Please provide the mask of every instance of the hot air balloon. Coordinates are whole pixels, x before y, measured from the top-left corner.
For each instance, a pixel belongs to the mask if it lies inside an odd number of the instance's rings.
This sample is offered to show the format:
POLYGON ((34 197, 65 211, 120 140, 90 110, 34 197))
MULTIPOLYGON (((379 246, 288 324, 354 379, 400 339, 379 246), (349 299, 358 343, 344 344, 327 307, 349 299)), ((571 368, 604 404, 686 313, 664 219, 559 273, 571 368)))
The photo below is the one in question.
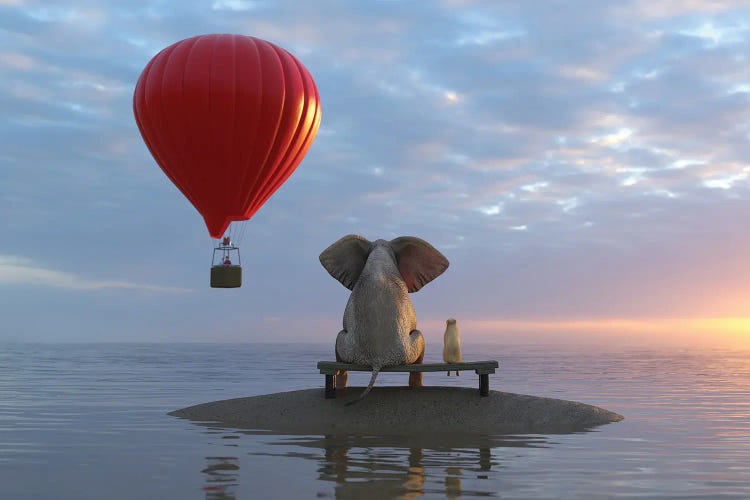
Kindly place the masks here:
POLYGON ((241 271, 238 247, 224 234, 231 222, 250 219, 296 169, 312 144, 320 124, 321 112, 318 90, 310 73, 292 54, 270 42, 249 36, 230 34, 208 34, 185 39, 165 48, 151 59, 138 79, 133 98, 133 108, 136 122, 147 147, 162 170, 204 218, 210 237, 221 240, 214 252, 219 251, 221 263, 212 262, 212 287, 237 287, 241 285, 241 271), (238 259, 233 263, 223 258, 236 251, 238 259))

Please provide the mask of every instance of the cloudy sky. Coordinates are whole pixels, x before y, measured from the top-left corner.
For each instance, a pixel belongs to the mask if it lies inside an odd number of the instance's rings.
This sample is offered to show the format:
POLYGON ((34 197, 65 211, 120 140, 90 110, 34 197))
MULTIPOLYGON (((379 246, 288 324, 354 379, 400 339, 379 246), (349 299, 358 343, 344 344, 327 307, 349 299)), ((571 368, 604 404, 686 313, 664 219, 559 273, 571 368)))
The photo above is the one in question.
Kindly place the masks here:
POLYGON ((445 317, 457 317, 465 340, 611 342, 750 343, 750 3, 726 0, 484 2, 467 0, 419 1, 132 1, 0 0, 0 337, 2 341, 334 341, 348 294, 318 263, 318 253, 341 236, 354 232, 373 239, 415 234, 431 242, 451 260, 448 272, 412 296, 426 340, 440 343, 445 317), (131 108, 133 88, 143 67, 162 48, 184 38, 205 33, 240 33, 267 39, 294 53, 316 78, 324 113, 318 137, 297 171, 246 226, 242 247, 243 288, 217 291, 208 285, 212 243, 200 216, 155 164, 137 131, 131 108))

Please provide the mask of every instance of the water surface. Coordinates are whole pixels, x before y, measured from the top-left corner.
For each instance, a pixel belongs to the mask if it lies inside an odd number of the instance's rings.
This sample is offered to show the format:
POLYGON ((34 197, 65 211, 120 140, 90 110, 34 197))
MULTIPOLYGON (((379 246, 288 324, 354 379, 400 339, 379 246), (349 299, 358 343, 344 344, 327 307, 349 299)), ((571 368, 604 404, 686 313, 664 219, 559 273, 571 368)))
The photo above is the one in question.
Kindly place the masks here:
MULTIPOLYGON (((83 344, 0 344, 0 498, 18 499, 139 498, 449 498, 485 496, 508 498, 609 498, 614 497, 721 498, 750 498, 750 351, 562 348, 558 346, 464 345, 465 359, 499 359, 501 366, 490 386, 506 391, 575 400, 603 407, 624 415, 627 419, 586 432, 561 435, 485 436, 469 439, 444 436, 401 438, 362 436, 288 436, 213 427, 170 417, 168 411, 207 401, 323 386, 323 377, 315 372, 316 361, 331 358, 329 345, 83 344)), ((425 385, 476 386, 476 376, 466 371, 459 377, 425 373, 425 385)), ((408 375, 381 373, 378 385, 405 385, 408 375)), ((365 385, 370 374, 352 373, 350 385, 365 385)), ((439 361, 440 351, 428 347, 426 362, 439 361)))

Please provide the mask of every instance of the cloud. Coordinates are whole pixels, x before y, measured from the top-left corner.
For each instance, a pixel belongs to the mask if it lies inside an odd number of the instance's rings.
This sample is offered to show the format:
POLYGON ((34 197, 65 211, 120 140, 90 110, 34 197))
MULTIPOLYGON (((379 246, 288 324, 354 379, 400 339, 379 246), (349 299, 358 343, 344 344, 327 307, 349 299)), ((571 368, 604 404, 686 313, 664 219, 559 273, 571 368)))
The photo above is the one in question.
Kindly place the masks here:
POLYGON ((713 14, 731 11, 737 7, 737 3, 733 0, 665 0, 658 2, 652 2, 648 0, 635 0, 618 7, 624 12, 628 12, 639 18, 669 18, 682 16, 692 14, 713 14))
POLYGON ((88 278, 72 273, 50 269, 38 266, 35 262, 28 258, 12 255, 0 255, 0 285, 11 285, 15 286, 26 285, 59 288, 81 291, 91 291, 105 289, 124 289, 149 292, 156 292, 179 293, 192 291, 184 288, 134 283, 125 281, 107 280, 97 280, 88 278))
POLYGON ((0 55, 0 65, 9 67, 18 70, 29 70, 35 67, 35 63, 33 59, 24 54, 9 52, 2 52, 0 55))
MULTIPOLYGON (((695 310, 743 315, 740 299, 718 304, 719 296, 739 297, 750 270, 724 248, 750 249, 740 215, 750 210, 750 98, 747 64, 750 47, 750 9, 732 0, 627 1, 531 2, 336 2, 220 0, 191 2, 133 0, 125 10, 111 0, 86 8, 86 2, 0 1, 0 25, 4 34, 0 62, 0 209, 5 225, 0 241, 4 254, 32 256, 33 260, 3 263, 3 283, 19 286, 34 275, 39 282, 83 290, 98 287, 127 288, 141 285, 97 280, 44 268, 35 262, 56 262, 55 267, 128 276, 133 268, 162 283, 204 283, 209 242, 199 215, 158 169, 141 140, 132 115, 132 89, 143 67, 158 50, 180 39, 200 33, 243 33, 269 39, 295 53, 314 76, 322 97, 323 119, 318 137, 298 170, 250 222, 243 261, 248 263, 248 282, 239 293, 253 294, 252 307, 291 317, 323 310, 338 316, 339 303, 308 291, 322 285, 316 254, 343 234, 354 231, 372 238, 416 234, 438 245, 451 260, 450 290, 443 298, 439 282, 424 311, 464 307, 480 318, 488 309, 525 318, 654 315, 666 309, 679 318, 695 310), (82 245, 110 258, 90 264, 80 251, 82 245), (279 286, 287 274, 299 279, 299 286, 279 286), (39 242, 28 254, 23 241, 39 242)), ((217 296, 209 289, 190 295, 200 302, 217 296)), ((218 304, 215 309, 232 314, 232 304, 218 304)))
POLYGON ((251 10, 258 7, 258 2, 247 0, 215 0, 212 5, 212 8, 216 10, 228 10, 238 12, 251 10))

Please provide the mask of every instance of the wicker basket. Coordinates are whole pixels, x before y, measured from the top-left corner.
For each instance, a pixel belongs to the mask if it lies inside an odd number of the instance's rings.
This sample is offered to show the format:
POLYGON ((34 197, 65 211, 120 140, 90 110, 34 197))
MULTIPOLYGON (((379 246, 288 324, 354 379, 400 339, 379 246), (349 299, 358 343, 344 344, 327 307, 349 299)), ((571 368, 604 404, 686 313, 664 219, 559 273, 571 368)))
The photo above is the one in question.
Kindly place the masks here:
POLYGON ((211 271, 210 286, 213 288, 234 288, 241 287, 242 281, 242 270, 241 266, 229 265, 219 265, 217 266, 212 266, 211 271))

